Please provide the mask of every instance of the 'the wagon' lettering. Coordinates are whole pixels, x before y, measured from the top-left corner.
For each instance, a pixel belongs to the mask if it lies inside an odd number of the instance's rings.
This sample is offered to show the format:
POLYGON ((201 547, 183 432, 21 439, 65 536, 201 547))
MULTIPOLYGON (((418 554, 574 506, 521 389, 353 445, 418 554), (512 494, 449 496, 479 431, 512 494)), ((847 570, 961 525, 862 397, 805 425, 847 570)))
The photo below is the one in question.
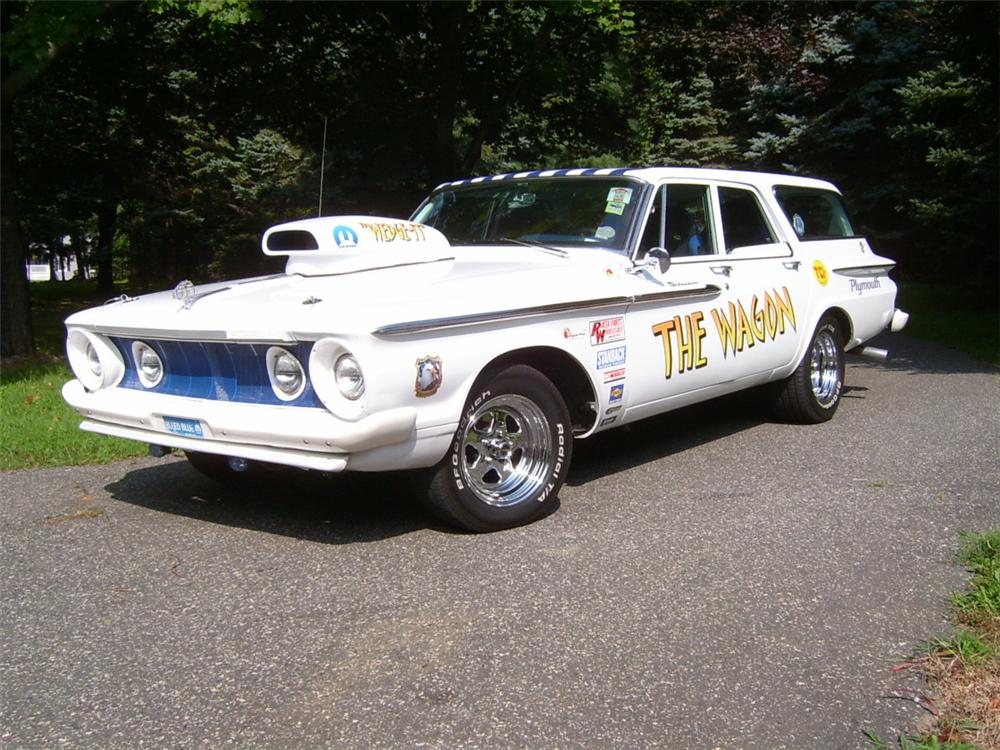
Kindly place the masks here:
MULTIPOLYGON (((724 358, 760 343, 771 341, 786 332, 788 325, 794 331, 796 327, 795 310, 787 286, 780 291, 764 292, 762 296, 754 295, 749 304, 749 312, 742 301, 730 302, 728 308, 718 307, 710 311, 722 348, 724 358)), ((678 316, 652 326, 652 334, 661 338, 664 360, 664 377, 669 380, 676 370, 678 374, 708 366, 708 359, 703 353, 703 339, 708 335, 703 324, 705 316, 701 310, 688 315, 678 316)))
POLYGON ((786 321, 794 331, 796 324, 794 307, 787 287, 783 287, 781 293, 773 289, 773 294, 765 292, 762 299, 755 294, 751 300, 749 315, 741 302, 729 303, 728 312, 722 308, 712 309, 711 314, 722 343, 724 358, 731 352, 735 354, 755 345, 756 341, 763 343, 785 333, 786 329, 786 321))

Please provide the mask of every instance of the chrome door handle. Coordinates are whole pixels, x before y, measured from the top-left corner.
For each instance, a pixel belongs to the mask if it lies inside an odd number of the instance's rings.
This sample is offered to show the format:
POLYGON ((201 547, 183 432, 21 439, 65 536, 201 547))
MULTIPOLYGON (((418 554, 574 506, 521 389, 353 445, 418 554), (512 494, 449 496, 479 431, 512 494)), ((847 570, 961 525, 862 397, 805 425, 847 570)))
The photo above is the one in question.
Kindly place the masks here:
POLYGON ((798 270, 801 264, 801 261, 787 261, 782 263, 787 270, 796 271, 798 270))
POLYGON ((730 276, 733 269, 732 265, 718 265, 716 266, 710 266, 710 270, 717 275, 730 276))

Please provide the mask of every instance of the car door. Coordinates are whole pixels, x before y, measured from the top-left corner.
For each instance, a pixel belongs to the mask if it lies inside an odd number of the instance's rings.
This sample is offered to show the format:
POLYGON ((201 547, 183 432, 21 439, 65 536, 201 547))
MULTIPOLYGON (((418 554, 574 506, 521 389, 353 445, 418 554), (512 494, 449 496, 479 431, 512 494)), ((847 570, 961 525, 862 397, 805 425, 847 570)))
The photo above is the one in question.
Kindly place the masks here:
POLYGON ((706 182, 667 182, 658 187, 649 206, 645 226, 635 254, 637 265, 628 282, 633 300, 627 311, 627 391, 614 394, 626 405, 622 421, 630 421, 764 381, 795 357, 798 321, 795 308, 800 294, 801 271, 789 244, 780 240, 773 221, 755 188, 742 185, 716 185, 706 182), (669 267, 662 272, 655 258, 664 249, 669 255, 669 267))
POLYGON ((627 363, 622 363, 627 375, 624 390, 614 392, 626 407, 621 421, 630 421, 708 397, 725 390, 724 384, 736 376, 732 359, 724 358, 718 336, 713 331, 712 311, 717 308, 726 309, 731 296, 729 278, 718 269, 727 261, 722 252, 717 197, 709 181, 671 181, 658 186, 646 211, 645 224, 633 256, 635 266, 624 280, 631 302, 626 312, 627 344, 627 363), (657 256, 669 255, 669 267, 662 270, 657 256))
POLYGON ((812 332, 798 331, 807 308, 804 292, 806 270, 793 255, 792 245, 779 234, 780 226, 760 193, 751 185, 721 184, 716 186, 719 208, 723 252, 714 270, 725 278, 730 286, 731 297, 725 306, 713 311, 713 326, 721 344, 723 357, 733 363, 736 380, 766 380, 774 370, 790 364, 796 356, 799 338, 812 332))

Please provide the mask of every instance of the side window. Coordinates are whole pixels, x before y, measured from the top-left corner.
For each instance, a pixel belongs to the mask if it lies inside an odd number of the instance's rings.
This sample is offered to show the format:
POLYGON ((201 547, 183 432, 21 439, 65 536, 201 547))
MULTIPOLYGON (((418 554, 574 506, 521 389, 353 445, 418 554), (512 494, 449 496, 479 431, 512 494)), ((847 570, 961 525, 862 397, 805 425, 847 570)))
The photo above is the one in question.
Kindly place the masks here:
POLYGON ((839 194, 826 190, 785 186, 775 186, 774 192, 779 204, 798 237, 803 240, 817 240, 853 237, 855 233, 842 199, 839 194))
POLYGON ((777 241, 771 228, 756 197, 752 191, 738 188, 720 187, 719 194, 726 251, 730 252, 735 248, 773 243, 777 241))
POLYGON ((641 240, 639 257, 644 257, 652 247, 661 247, 667 249, 673 258, 713 254, 718 252, 713 230, 710 187, 700 185, 670 184, 659 188, 654 198, 653 205, 641 240))

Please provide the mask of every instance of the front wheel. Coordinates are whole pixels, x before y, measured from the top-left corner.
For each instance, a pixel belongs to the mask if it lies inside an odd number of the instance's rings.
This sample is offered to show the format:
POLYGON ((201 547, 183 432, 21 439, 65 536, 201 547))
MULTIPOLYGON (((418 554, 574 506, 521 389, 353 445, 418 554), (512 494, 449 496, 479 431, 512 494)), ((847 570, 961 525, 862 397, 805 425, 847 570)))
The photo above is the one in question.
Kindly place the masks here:
POLYGON ((568 410, 556 387, 536 369, 518 365, 502 371, 469 398, 450 450, 432 472, 424 492, 426 505, 437 516, 448 523, 476 532, 494 531, 530 523, 553 509, 569 466, 572 450, 572 431, 568 410))
POLYGON ((778 384, 773 409, 779 418, 796 423, 813 424, 823 422, 832 418, 840 403, 844 383, 845 363, 840 327, 835 318, 828 315, 821 319, 814 333, 810 346, 799 365, 790 377, 778 384))

